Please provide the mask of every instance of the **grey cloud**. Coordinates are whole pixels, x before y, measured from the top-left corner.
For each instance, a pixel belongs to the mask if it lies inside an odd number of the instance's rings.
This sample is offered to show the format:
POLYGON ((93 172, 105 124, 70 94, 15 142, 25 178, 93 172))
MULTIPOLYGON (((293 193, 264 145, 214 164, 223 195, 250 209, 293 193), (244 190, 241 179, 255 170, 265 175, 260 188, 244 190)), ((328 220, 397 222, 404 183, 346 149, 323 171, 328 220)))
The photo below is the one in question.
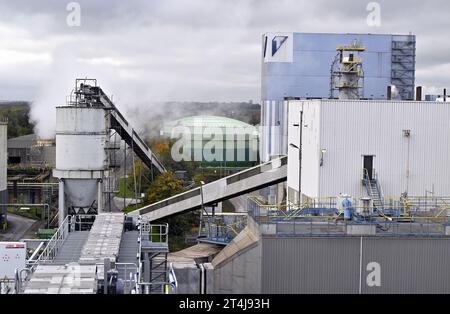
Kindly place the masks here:
MULTIPOLYGON (((450 85, 450 79, 445 72, 434 74, 437 69, 448 69, 450 43, 448 39, 450 2, 446 0, 426 1, 378 1, 381 6, 381 27, 369 27, 366 23, 368 1, 354 0, 335 1, 331 0, 300 1, 296 0, 164 0, 156 1, 136 0, 122 1, 100 0, 80 0, 82 26, 78 28, 66 26, 66 6, 69 1, 53 0, 18 0, 12 1, 0 0, 0 53, 11 59, 0 61, 0 99, 15 99, 36 100, 44 98, 50 82, 57 74, 72 84, 76 75, 97 77, 108 92, 114 94, 116 99, 124 104, 129 104, 164 100, 235 101, 259 98, 261 33, 272 31, 388 33, 406 33, 410 31, 417 35, 417 84, 440 87, 450 85), (63 51, 71 51, 64 57, 63 51)), ((50 99, 63 103, 68 90, 62 89, 50 99)))

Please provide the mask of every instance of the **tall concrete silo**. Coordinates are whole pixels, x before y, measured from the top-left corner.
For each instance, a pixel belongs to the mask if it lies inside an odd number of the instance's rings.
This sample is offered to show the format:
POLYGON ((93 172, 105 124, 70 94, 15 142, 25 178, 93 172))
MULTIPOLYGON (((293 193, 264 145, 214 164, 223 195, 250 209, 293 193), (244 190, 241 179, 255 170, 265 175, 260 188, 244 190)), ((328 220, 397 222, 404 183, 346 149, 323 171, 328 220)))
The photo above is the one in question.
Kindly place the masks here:
POLYGON ((103 181, 108 165, 107 153, 105 149, 108 143, 109 127, 108 115, 105 109, 100 107, 72 106, 56 107, 56 166, 53 175, 59 179, 59 218, 61 222, 67 214, 84 214, 101 212, 103 207, 103 181))
POLYGON ((110 195, 115 192, 112 174, 117 174, 117 165, 115 156, 110 151, 118 149, 115 139, 110 139, 112 134, 119 136, 150 169, 156 173, 164 172, 165 168, 120 112, 110 99, 97 84, 96 79, 77 79, 74 89, 67 106, 56 107, 56 166, 53 172, 53 176, 59 179, 59 223, 61 224, 67 215, 88 214, 96 214, 104 211, 106 198, 109 212, 111 209, 110 195))

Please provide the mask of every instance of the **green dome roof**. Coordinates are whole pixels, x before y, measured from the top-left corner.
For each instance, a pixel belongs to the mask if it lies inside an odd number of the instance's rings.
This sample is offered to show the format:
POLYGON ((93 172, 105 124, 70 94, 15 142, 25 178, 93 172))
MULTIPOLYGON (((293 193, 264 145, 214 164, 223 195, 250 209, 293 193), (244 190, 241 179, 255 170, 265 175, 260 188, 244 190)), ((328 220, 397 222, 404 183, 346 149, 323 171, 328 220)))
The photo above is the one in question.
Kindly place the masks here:
POLYGON ((244 122, 238 120, 220 116, 214 116, 203 115, 199 116, 193 116, 181 118, 170 122, 164 123, 162 131, 163 134, 170 134, 173 127, 180 126, 187 127, 191 129, 196 127, 207 128, 215 128, 213 127, 222 128, 250 128, 247 130, 253 130, 251 133, 257 132, 257 128, 251 125, 244 122))

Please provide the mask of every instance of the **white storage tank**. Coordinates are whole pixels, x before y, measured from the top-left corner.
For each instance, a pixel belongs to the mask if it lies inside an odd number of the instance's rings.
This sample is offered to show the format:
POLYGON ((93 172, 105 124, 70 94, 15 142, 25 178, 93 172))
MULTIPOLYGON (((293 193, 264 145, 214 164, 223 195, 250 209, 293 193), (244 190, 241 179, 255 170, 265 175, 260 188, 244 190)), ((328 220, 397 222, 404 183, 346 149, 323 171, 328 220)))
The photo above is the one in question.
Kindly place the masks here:
POLYGON ((107 166, 107 155, 105 149, 108 133, 108 128, 107 119, 105 116, 106 112, 103 108, 83 107, 57 107, 56 114, 57 114, 56 125, 56 169, 61 170, 104 170, 107 166))
POLYGON ((89 107, 65 106, 56 108, 56 167, 52 176, 59 178, 59 220, 60 226, 67 215, 78 214, 90 214, 103 212, 104 194, 103 180, 108 169, 108 157, 106 149, 109 144, 109 128, 110 124, 108 111, 99 107, 89 107))

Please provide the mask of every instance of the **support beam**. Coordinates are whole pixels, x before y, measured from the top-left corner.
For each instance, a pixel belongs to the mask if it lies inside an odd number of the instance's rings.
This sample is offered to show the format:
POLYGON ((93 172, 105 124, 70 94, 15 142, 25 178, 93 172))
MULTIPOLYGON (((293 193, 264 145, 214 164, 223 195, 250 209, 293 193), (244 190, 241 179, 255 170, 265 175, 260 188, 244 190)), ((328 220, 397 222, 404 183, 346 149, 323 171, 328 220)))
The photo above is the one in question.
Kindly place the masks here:
POLYGON ((66 214, 65 203, 64 181, 65 180, 61 179, 59 181, 59 195, 58 214, 58 226, 61 227, 65 218, 66 214))

